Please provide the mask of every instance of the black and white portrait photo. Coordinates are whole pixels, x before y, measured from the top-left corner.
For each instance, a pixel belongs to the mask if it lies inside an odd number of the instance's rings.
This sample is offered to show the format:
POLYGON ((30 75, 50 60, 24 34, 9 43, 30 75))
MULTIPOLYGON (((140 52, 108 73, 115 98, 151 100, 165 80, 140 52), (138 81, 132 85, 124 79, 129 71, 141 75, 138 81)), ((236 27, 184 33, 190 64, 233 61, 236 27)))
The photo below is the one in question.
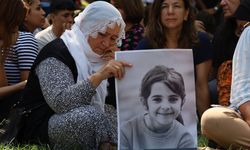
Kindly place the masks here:
POLYGON ((130 68, 126 68, 126 74, 122 80, 116 80, 116 93, 118 116, 118 145, 119 149, 170 149, 193 148, 197 147, 197 132, 195 90, 193 54, 191 49, 161 49, 157 50, 124 51, 116 52, 116 60, 123 60, 134 65, 130 68))

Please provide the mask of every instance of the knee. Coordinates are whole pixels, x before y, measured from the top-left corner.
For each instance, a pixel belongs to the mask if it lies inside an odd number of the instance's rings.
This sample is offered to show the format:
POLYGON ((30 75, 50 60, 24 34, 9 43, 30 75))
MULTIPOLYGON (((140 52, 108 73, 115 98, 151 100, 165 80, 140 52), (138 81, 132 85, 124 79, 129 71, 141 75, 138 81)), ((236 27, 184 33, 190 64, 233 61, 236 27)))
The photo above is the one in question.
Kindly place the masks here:
POLYGON ((218 108, 211 108, 207 110, 203 113, 203 114, 201 118, 201 131, 203 135, 207 135, 209 133, 214 132, 217 127, 216 126, 218 119, 216 116, 218 116, 214 113, 217 111, 214 111, 218 108))
POLYGON ((104 120, 106 118, 104 113, 95 107, 94 106, 90 106, 88 107, 84 107, 83 109, 81 106, 78 110, 78 113, 75 113, 79 116, 77 116, 79 123, 81 123, 86 122, 84 123, 89 124, 91 125, 96 124, 102 120, 104 120))
POLYGON ((95 133, 96 127, 97 126, 104 120, 104 115, 102 112, 95 108, 91 107, 80 107, 64 114, 57 115, 57 114, 51 117, 49 121, 48 131, 50 139, 52 143, 56 143, 64 141, 68 141, 70 143, 77 141, 79 141, 83 137, 88 137, 91 141, 91 136, 95 133))

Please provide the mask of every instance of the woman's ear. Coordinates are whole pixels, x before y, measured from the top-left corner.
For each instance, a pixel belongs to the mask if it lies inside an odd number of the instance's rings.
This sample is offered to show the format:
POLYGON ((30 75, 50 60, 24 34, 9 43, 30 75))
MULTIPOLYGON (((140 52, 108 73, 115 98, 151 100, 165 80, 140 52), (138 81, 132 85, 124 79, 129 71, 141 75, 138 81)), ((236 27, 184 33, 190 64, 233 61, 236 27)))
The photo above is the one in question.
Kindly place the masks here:
POLYGON ((148 110, 148 106, 145 98, 141 97, 140 96, 140 100, 142 104, 144 109, 147 111, 148 110))

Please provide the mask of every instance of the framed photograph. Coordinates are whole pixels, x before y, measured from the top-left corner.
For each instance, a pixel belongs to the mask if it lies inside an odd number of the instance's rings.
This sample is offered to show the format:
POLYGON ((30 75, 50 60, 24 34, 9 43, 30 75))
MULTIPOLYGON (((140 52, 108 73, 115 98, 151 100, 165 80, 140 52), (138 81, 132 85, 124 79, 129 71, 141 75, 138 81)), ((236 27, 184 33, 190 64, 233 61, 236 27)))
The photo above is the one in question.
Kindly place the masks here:
POLYGON ((172 149, 193 148, 197 148, 197 118, 196 111, 195 88, 193 54, 191 49, 155 49, 151 50, 120 51, 115 53, 115 60, 123 60, 132 64, 132 68, 126 68, 126 72, 124 77, 121 81, 116 79, 116 93, 118 120, 118 145, 119 149, 172 149))

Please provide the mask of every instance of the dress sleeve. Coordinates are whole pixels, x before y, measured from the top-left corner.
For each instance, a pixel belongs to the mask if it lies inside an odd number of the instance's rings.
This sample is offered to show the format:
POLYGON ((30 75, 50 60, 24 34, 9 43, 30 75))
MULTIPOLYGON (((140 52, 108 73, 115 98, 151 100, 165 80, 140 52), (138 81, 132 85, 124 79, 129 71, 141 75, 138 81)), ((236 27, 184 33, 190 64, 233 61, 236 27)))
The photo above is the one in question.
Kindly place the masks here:
POLYGON ((36 58, 38 54, 38 47, 37 42, 33 35, 34 34, 29 33, 21 32, 18 39, 17 43, 14 47, 14 48, 16 51, 18 64, 19 70, 30 70, 32 65, 33 65, 34 61, 36 58))
POLYGON ((213 58, 213 54, 211 41, 209 39, 207 34, 200 32, 198 34, 199 40, 199 44, 195 47, 193 48, 194 54, 194 64, 196 65, 213 58))
POLYGON ((121 128, 120 131, 120 149, 127 150, 132 149, 133 145, 129 145, 131 144, 130 141, 130 140, 134 138, 132 137, 133 133, 131 132, 133 127, 132 127, 130 122, 125 123, 121 128))
POLYGON ((238 109, 240 105, 250 100, 250 74, 249 63, 250 65, 250 51, 249 47, 250 41, 250 27, 249 27, 245 29, 241 35, 237 45, 235 51, 233 59, 232 79, 230 102, 231 102, 231 106, 235 107, 238 109))
POLYGON ((57 113, 67 112, 75 108, 80 107, 85 105, 89 105, 94 94, 96 93, 95 90, 91 84, 89 80, 85 80, 75 83, 72 72, 70 70, 64 63, 54 58, 51 57, 44 60, 38 65, 36 69, 36 73, 38 77, 42 92, 45 99, 49 106, 57 113))
POLYGON ((187 132, 185 132, 179 142, 178 147, 179 148, 192 148, 196 147, 192 136, 187 132))

